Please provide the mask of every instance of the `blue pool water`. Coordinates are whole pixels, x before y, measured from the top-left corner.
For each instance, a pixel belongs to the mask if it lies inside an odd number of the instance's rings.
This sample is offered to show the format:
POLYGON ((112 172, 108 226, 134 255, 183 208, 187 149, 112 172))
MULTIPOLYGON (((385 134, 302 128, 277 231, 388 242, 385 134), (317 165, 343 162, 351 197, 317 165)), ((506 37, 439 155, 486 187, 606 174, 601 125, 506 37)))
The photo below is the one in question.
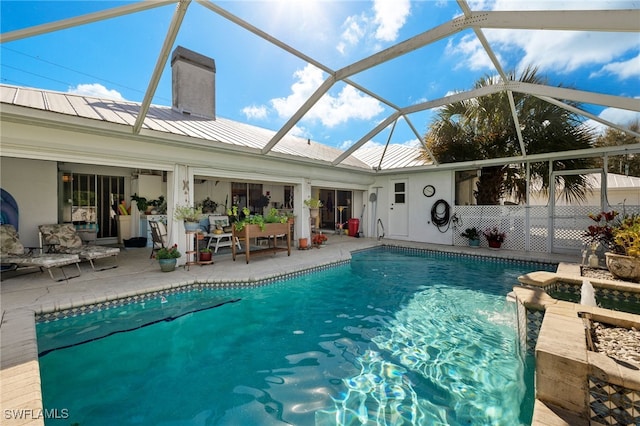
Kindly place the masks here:
POLYGON ((510 425, 531 423, 533 362, 520 354, 515 326, 515 308, 504 299, 522 273, 546 268, 539 264, 513 263, 432 253, 403 254, 395 250, 378 249, 355 254, 351 263, 262 287, 242 289, 204 289, 167 295, 166 300, 156 299, 37 325, 44 406, 48 409, 68 409, 69 419, 49 419, 46 424, 113 425, 224 425, 331 424, 510 425))

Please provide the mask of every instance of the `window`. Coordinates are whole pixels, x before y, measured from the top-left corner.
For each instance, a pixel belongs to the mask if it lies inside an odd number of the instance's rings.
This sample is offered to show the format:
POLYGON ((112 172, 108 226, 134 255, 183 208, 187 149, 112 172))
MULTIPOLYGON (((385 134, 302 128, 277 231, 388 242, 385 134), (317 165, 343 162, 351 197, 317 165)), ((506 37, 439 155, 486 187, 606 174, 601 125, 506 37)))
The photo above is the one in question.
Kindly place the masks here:
POLYGON ((398 182, 394 184, 394 203, 399 204, 404 204, 405 202, 406 193, 405 184, 404 182, 398 182))

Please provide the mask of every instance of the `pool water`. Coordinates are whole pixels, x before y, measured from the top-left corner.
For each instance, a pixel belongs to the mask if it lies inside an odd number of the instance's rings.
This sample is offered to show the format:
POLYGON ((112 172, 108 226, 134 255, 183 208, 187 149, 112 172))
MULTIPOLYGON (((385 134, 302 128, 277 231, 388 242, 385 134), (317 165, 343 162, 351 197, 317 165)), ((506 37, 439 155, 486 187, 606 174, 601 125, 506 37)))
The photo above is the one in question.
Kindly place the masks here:
POLYGON ((260 287, 240 289, 201 289, 57 321, 37 324, 44 408, 68 409, 69 419, 49 419, 46 424, 113 425, 223 425, 332 424, 507 425, 530 424, 533 404, 533 362, 518 349, 515 308, 504 299, 521 274, 545 268, 539 264, 516 263, 431 253, 404 254, 394 250, 378 249, 354 254, 352 263, 260 287))

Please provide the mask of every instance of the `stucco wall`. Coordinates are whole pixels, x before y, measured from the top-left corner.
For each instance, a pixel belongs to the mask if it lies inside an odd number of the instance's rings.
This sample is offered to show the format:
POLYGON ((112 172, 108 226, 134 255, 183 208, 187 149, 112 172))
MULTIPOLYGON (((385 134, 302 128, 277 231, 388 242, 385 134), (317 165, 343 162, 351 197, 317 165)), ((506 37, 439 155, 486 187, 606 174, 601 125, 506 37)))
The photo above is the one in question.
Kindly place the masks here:
POLYGON ((378 193, 376 202, 367 201, 368 232, 369 236, 376 237, 377 218, 381 219, 385 230, 385 237, 397 239, 442 244, 452 244, 452 232, 450 227, 442 232, 431 222, 431 209, 438 200, 444 200, 452 207, 454 203, 453 171, 390 175, 378 177, 375 183, 371 188, 370 193, 378 193), (407 182, 406 203, 408 211, 407 218, 407 236, 395 234, 393 229, 397 229, 391 221, 404 219, 394 216, 396 210, 392 210, 393 183, 404 178, 407 182), (431 197, 423 196, 423 189, 425 185, 433 185, 437 192, 431 197))
POLYGON ((18 204, 19 212, 19 231, 21 242, 26 246, 34 247, 39 245, 37 226, 42 224, 57 223, 57 166, 55 162, 38 160, 19 159, 0 157, 0 172, 2 188, 10 193, 15 199, 18 204))

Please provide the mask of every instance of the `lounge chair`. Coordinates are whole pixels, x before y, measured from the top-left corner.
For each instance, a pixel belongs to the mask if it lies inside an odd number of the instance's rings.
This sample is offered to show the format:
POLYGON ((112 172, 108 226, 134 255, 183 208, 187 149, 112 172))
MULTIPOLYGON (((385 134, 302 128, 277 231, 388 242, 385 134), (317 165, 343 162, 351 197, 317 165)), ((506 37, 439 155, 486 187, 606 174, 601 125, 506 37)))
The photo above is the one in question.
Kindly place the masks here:
POLYGON ((72 254, 39 254, 34 252, 40 248, 27 248, 19 241, 18 234, 13 226, 9 224, 2 224, 0 227, 0 263, 4 266, 10 267, 12 271, 21 268, 32 268, 37 267, 42 273, 45 268, 49 273, 51 279, 55 281, 61 281, 66 280, 80 276, 81 273, 79 265, 80 259, 78 255, 72 254), (78 275, 67 276, 63 267, 71 264, 75 264, 78 271, 78 275), (63 277, 58 279, 52 273, 52 268, 58 268, 61 272, 63 277))
POLYGON ((79 256, 81 260, 89 261, 94 271, 100 271, 117 267, 117 257, 120 252, 120 248, 102 246, 90 244, 83 244, 82 240, 76 231, 75 227, 71 224, 53 224, 49 225, 39 225, 40 237, 40 245, 47 253, 54 253, 75 254, 79 256), (114 264, 97 269, 95 268, 94 259, 113 258, 114 264))

